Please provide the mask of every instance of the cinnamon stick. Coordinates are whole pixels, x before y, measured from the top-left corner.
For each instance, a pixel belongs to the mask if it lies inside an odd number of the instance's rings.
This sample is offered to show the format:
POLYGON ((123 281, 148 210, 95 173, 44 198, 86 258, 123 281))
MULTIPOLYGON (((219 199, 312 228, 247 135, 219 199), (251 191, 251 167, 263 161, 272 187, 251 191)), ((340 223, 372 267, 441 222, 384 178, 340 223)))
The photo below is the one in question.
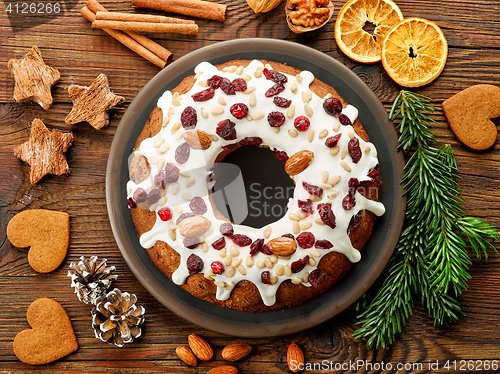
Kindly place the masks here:
POLYGON ((187 24, 195 24, 195 21, 178 18, 146 14, 141 14, 121 12, 97 11, 96 14, 96 20, 105 20, 124 21, 131 22, 129 21, 141 22, 164 23, 187 24))
POLYGON ((149 32, 156 32, 175 33, 189 35, 196 35, 198 32, 198 26, 194 24, 157 23, 147 22, 123 21, 103 20, 95 20, 92 24, 93 28, 123 30, 144 31, 149 32))
POLYGON ((132 5, 138 7, 159 10, 201 18, 215 20, 223 22, 225 21, 225 15, 227 7, 226 5, 220 4, 213 2, 201 0, 132 0, 132 5))

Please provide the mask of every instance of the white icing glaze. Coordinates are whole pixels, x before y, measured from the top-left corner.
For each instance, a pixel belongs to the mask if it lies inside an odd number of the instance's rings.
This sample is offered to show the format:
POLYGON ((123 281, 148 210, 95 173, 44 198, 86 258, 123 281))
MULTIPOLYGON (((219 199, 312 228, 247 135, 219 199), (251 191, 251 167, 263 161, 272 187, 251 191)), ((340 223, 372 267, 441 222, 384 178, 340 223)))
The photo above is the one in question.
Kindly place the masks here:
MULTIPOLYGON (((202 62, 195 69, 196 81, 190 91, 176 98, 170 91, 165 92, 157 102, 169 124, 162 128, 157 136, 143 140, 137 152, 147 158, 152 167, 150 177, 138 185, 130 180, 127 185, 128 198, 132 197, 135 190, 140 187, 149 192, 154 186, 153 179, 157 171, 156 165, 165 162, 174 163, 181 171, 179 193, 173 185, 167 185, 164 202, 171 210, 174 216, 166 223, 157 217, 154 227, 139 238, 143 248, 150 248, 158 241, 164 241, 181 255, 180 267, 173 274, 174 283, 183 284, 189 274, 186 265, 187 258, 194 252, 202 259, 204 264, 202 271, 208 279, 214 279, 218 285, 216 297, 220 300, 228 299, 235 284, 244 279, 252 281, 257 287, 266 306, 274 304, 276 291, 280 284, 287 279, 308 286, 307 275, 317 266, 309 264, 301 271, 290 276, 275 274, 279 265, 285 267, 309 254, 314 248, 304 249, 298 246, 296 252, 288 258, 278 257, 276 263, 271 262, 271 256, 259 253, 252 257, 252 266, 245 265, 251 247, 237 247, 226 237, 226 257, 235 246, 240 254, 230 258, 233 264, 241 259, 245 274, 236 268, 233 275, 227 276, 228 265, 224 274, 214 275, 210 267, 213 261, 226 262, 221 252, 212 248, 211 244, 221 237, 219 228, 223 221, 216 218, 208 198, 209 190, 206 181, 210 169, 223 146, 236 143, 246 137, 261 137, 264 145, 286 152, 289 156, 306 149, 314 152, 314 159, 307 169, 294 177, 296 188, 288 204, 288 211, 282 218, 271 224, 272 233, 268 240, 293 231, 293 221, 289 217, 289 213, 298 213, 298 200, 308 200, 311 196, 302 186, 302 181, 321 187, 323 171, 327 171, 329 176, 340 176, 340 182, 330 188, 325 188, 321 200, 313 202, 314 213, 300 221, 313 224, 308 230, 318 240, 327 239, 335 246, 330 249, 316 249, 321 256, 314 258, 316 265, 323 256, 332 251, 343 253, 352 262, 360 261, 360 253, 352 247, 347 231, 350 219, 361 210, 368 210, 379 216, 386 211, 381 203, 369 200, 356 191, 355 198, 356 205, 347 212, 342 206, 342 199, 348 194, 348 180, 355 177, 360 181, 369 180, 368 173, 379 164, 375 145, 359 140, 362 156, 358 163, 354 164, 349 153, 340 151, 333 157, 325 145, 325 138, 320 139, 318 135, 324 129, 328 130, 327 137, 342 133, 338 146, 343 149, 354 134, 353 126, 341 126, 336 116, 328 115, 322 107, 324 100, 313 93, 308 104, 313 113, 310 117, 311 126, 308 131, 298 133, 296 137, 290 136, 287 131, 294 128, 293 121, 297 116, 307 115, 301 93, 307 92, 314 77, 311 72, 302 71, 298 77, 287 75, 288 81, 283 92, 277 95, 291 100, 296 109, 293 118, 286 116, 287 110, 276 106, 272 98, 265 98, 265 92, 275 83, 263 77, 255 78, 256 71, 264 67, 260 61, 254 60, 242 71, 235 71, 236 67, 221 72, 209 62, 202 62), (214 135, 217 122, 228 118, 236 124, 237 139, 229 141, 220 138, 204 151, 191 149, 188 161, 179 165, 174 159, 175 149, 184 142, 181 134, 185 131, 182 127, 173 134, 171 130, 180 120, 181 113, 188 105, 197 111, 197 128, 214 135), (204 216, 212 222, 211 228, 200 238, 207 243, 194 249, 188 249, 183 246, 182 238, 174 224, 181 212, 190 212, 189 203, 183 197, 183 192, 203 198, 208 208, 204 216), (215 74, 232 80, 242 75, 248 79, 247 86, 257 97, 257 106, 249 106, 250 93, 238 92, 234 95, 225 95, 221 89, 216 89, 214 98, 209 101, 195 102, 190 96, 205 89, 199 82, 205 82, 215 74), (319 217, 316 204, 330 202, 336 219, 336 229, 315 222, 319 217), (228 110, 235 103, 245 103, 249 109, 249 117, 260 111, 265 114, 262 119, 235 119, 228 110), (279 111, 285 114, 286 120, 277 134, 269 124, 266 115, 272 111, 279 111), (269 271, 276 282, 272 285, 262 283, 260 275, 263 271, 269 271), (166 152, 153 145, 160 136, 169 147, 166 152), (185 188, 187 177, 181 174, 189 172, 195 183, 185 188), (223 108, 224 113, 215 115, 210 112, 214 106, 223 108), (351 169, 350 173, 340 165, 341 157, 351 169), (173 228, 177 233, 174 241, 167 231, 173 228), (316 133, 312 142, 308 140, 310 129, 316 133), (206 119, 201 114, 203 107, 209 113, 206 119), (218 97, 222 97, 226 105, 219 104, 218 97), (272 268, 261 266, 267 262, 272 268), (290 90, 296 84, 297 90, 290 90)), ((254 240, 264 237, 263 233, 267 226, 259 229, 233 224, 235 234, 243 234, 254 240)), ((356 107, 349 105, 341 111, 354 122, 358 114, 356 107)))

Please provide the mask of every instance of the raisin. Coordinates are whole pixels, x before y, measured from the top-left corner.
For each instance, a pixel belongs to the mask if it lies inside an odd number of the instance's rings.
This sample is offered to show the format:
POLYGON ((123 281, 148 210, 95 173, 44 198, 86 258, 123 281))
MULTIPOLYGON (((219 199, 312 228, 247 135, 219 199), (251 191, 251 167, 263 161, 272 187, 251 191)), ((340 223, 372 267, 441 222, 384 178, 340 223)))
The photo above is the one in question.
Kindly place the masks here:
POLYGON ((328 137, 325 141, 325 145, 329 148, 333 148, 333 147, 337 146, 338 142, 340 139, 342 134, 341 133, 336 135, 328 137))
POLYGON ((317 240, 315 244, 315 248, 320 249, 329 249, 333 247, 333 245, 330 241, 326 240, 317 240))
POLYGON ((216 134, 222 138, 226 140, 235 140, 237 136, 236 137, 236 133, 235 124, 228 119, 227 119, 220 121, 217 125, 216 130, 216 134))
POLYGON ((231 237, 234 233, 234 230, 232 224, 225 222, 220 226, 220 230, 219 228, 221 234, 227 237, 231 237))
POLYGON ((237 78, 232 81, 232 85, 234 88, 236 92, 243 92, 247 90, 247 84, 245 80, 241 78, 237 78))
POLYGON ((323 271, 319 269, 314 269, 309 275, 309 283, 310 283, 312 287, 316 288, 323 279, 324 275, 323 271))
POLYGON ((230 108, 230 113, 237 119, 241 119, 245 118, 248 114, 248 106, 242 103, 234 103, 230 108))
POLYGON ((190 201, 189 206, 190 208, 195 214, 200 215, 205 214, 203 213, 207 212, 207 207, 205 202, 202 197, 196 196, 190 201))
POLYGON ((342 110, 342 104, 340 100, 336 98, 330 97, 332 98, 325 99, 323 103, 323 107, 326 113, 327 113, 331 115, 338 115, 342 110))
POLYGON ((306 182, 303 182, 302 184, 304 188, 310 195, 314 195, 318 197, 322 197, 323 191, 323 189, 322 188, 318 186, 312 185, 306 182))
POLYGON ((211 244, 214 249, 219 250, 220 250, 226 246, 226 242, 224 237, 221 237, 211 244))
POLYGON ((152 189, 148 194, 146 200, 146 202, 150 205, 157 203, 161 196, 161 191, 158 189, 152 189))
POLYGON ((261 273, 261 280, 263 284, 272 285, 270 273, 269 271, 265 271, 261 273))
POLYGON ((191 249, 193 249, 197 247, 201 244, 200 240, 196 237, 188 237, 183 239, 183 244, 186 248, 191 249))
POLYGON ((165 188, 167 184, 167 180, 165 171, 161 170, 163 171, 161 171, 155 175, 154 179, 154 183, 157 188, 159 189, 163 189, 165 188))
POLYGON ((264 239, 260 238, 258 239, 256 239, 250 246, 250 256, 253 256, 260 252, 261 249, 264 243, 264 239))
POLYGON ((309 260, 309 256, 305 256, 305 257, 296 261, 292 262, 290 266, 292 271, 292 273, 297 273, 304 269, 304 267, 308 264, 309 260))
POLYGON ((272 253, 269 248, 265 243, 260 249, 260 252, 266 255, 273 255, 273 251, 272 253))
POLYGON ((163 221, 167 221, 171 219, 172 218, 172 214, 171 210, 167 207, 164 207, 158 210, 158 214, 159 218, 163 221))
POLYGON ((352 159, 353 163, 357 164, 361 158, 362 156, 361 148, 360 147, 358 138, 354 137, 348 142, 348 151, 352 159))
POLYGON ((300 116, 294 119, 294 126, 297 130, 302 132, 307 130, 309 128, 310 124, 310 120, 305 116, 300 116))
POLYGON ((350 221, 348 226, 347 231, 348 234, 353 231, 357 229, 361 223, 362 211, 360 211, 352 217, 350 221))
POLYGON ((244 146, 259 146, 263 142, 262 138, 258 137, 246 137, 240 141, 240 144, 244 146))
POLYGON ((234 234, 232 237, 232 239, 233 243, 241 247, 247 246, 251 244, 252 242, 251 238, 243 234, 234 234))
POLYGON ((187 106, 183 111, 180 118, 181 123, 184 129, 186 129, 186 130, 195 128, 197 123, 197 114, 196 110, 192 107, 191 106, 187 106))
POLYGON ((306 217, 311 215, 313 212, 312 200, 308 199, 306 200, 298 200, 298 205, 299 207, 306 216, 306 217))
POLYGON ((302 232, 297 236, 296 240, 300 247, 307 249, 313 247, 314 243, 315 243, 315 239, 314 235, 310 232, 302 232))
POLYGON ((352 209, 356 204, 354 195, 350 193, 349 193, 343 198, 342 203, 342 207, 346 210, 348 211, 352 209))
POLYGON ((284 165, 289 158, 286 152, 277 150, 278 149, 274 149, 274 158, 279 161, 281 161, 284 165))
POLYGON ((219 275, 223 273, 225 269, 223 264, 222 263, 218 261, 213 261, 211 265, 212 272, 217 275, 219 275))
POLYGON ((275 111, 268 113, 267 120, 268 122, 271 127, 279 127, 283 125, 285 121, 285 116, 283 113, 275 111))
POLYGON ((209 87, 214 88, 214 89, 219 88, 221 82, 223 78, 220 76, 215 75, 208 79, 207 78, 207 83, 209 87))
POLYGON ((187 262, 187 268, 189 272, 190 276, 191 275, 198 273, 202 270, 204 265, 203 261, 200 257, 195 254, 192 254, 188 257, 187 262))
POLYGON ((167 163, 164 168, 167 183, 174 183, 178 181, 179 177, 180 169, 172 163, 167 163))
POLYGON ((137 203, 141 203, 145 202, 147 198, 147 194, 145 190, 143 188, 139 188, 135 190, 133 194, 133 200, 137 203))
POLYGON ((263 72, 263 73, 266 78, 267 79, 272 81, 276 83, 285 83, 288 81, 287 77, 283 74, 275 70, 270 70, 264 67, 263 72))
POLYGON ((281 108, 286 108, 290 107, 292 101, 280 96, 275 96, 273 99, 273 103, 277 106, 281 108))
POLYGON ((187 212, 182 214, 177 218, 176 223, 176 225, 179 225, 180 222, 185 219, 191 217, 195 216, 195 214, 190 212, 187 212))
POLYGON ((338 115, 338 119, 341 124, 345 126, 349 126, 353 124, 352 123, 350 119, 345 114, 341 113, 338 115))
POLYGON ((235 95, 235 91, 236 92, 234 87, 229 79, 225 78, 222 78, 222 80, 220 82, 219 88, 227 95, 235 95))
POLYGON ((183 144, 179 145, 175 151, 175 155, 174 156, 176 161, 180 164, 184 164, 189 159, 190 153, 190 146, 186 143, 181 143, 183 144))
POLYGON ((331 208, 331 203, 320 203, 322 204, 318 204, 318 211, 321 219, 325 225, 326 225, 333 229, 336 227, 336 221, 335 216, 331 208))
POLYGON ((192 95, 192 99, 196 102, 200 102, 207 101, 213 98, 215 93, 215 89, 211 87, 208 87, 208 88, 192 95))
POLYGON ((271 97, 277 95, 283 91, 284 91, 285 87, 283 84, 279 83, 275 83, 272 87, 267 90, 265 94, 265 97, 271 97))

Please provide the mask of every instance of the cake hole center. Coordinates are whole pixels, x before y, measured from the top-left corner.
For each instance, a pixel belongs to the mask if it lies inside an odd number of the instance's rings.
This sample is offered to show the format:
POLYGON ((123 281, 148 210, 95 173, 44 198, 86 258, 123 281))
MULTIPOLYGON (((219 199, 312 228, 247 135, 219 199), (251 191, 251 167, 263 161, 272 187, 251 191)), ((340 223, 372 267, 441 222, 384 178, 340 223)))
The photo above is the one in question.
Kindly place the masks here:
POLYGON ((274 158, 274 152, 266 148, 244 146, 232 152, 225 157, 223 161, 215 166, 215 183, 212 196, 216 207, 227 219, 236 224, 240 224, 256 228, 261 228, 276 221, 285 215, 289 199, 293 197, 295 187, 293 182, 284 169, 284 164, 274 158))

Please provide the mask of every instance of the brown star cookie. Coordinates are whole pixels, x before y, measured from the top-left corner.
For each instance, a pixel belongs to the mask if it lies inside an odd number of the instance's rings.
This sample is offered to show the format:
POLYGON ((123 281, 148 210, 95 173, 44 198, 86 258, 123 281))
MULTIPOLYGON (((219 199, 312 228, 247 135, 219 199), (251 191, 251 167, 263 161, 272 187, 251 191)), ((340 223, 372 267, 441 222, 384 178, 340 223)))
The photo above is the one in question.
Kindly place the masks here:
POLYGON ((14 149, 14 155, 31 165, 30 178, 30 182, 33 186, 40 181, 46 174, 64 175, 69 174, 69 167, 66 158, 64 154, 72 144, 73 140, 73 133, 63 133, 58 130, 49 131, 40 119, 34 119, 30 127, 30 137, 28 141, 18 146, 14 149))
POLYGON ((72 85, 67 89, 74 106, 64 121, 68 124, 73 124, 85 121, 91 124, 94 128, 99 129, 106 127, 109 123, 109 117, 107 111, 117 105, 125 101, 125 97, 117 96, 110 91, 107 76, 103 73, 99 74, 90 87, 76 85, 72 85))
POLYGON ((8 68, 14 80, 14 100, 19 103, 26 101, 34 101, 43 107, 44 110, 49 109, 53 102, 51 91, 51 87, 60 79, 60 73, 56 68, 48 66, 44 63, 40 50, 34 45, 31 50, 21 59, 12 59, 8 61, 8 68))

